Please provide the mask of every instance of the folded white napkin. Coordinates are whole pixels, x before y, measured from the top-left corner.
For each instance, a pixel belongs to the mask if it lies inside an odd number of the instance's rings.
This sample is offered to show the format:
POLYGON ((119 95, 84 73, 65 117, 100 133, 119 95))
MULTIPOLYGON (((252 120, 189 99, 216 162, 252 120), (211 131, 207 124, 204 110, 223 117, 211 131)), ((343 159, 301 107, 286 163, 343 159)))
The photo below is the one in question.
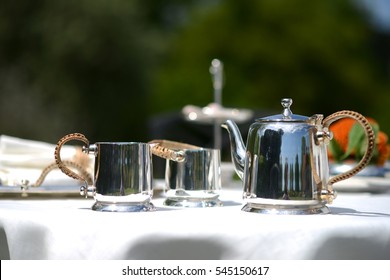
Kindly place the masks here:
MULTIPOLYGON (((55 162, 54 157, 54 153, 56 145, 44 142, 25 139, 4 135, 0 135, 0 185, 12 186, 15 185, 20 185, 23 180, 27 180, 33 184, 39 177, 44 169, 55 162)), ((66 145, 61 148, 61 156, 62 160, 71 160, 77 162, 84 167, 88 171, 92 171, 92 166, 93 162, 91 157, 81 152, 81 148, 76 146, 66 145)), ((51 171, 45 179, 44 184, 73 184, 80 183, 75 180, 68 177, 58 170, 51 171)))

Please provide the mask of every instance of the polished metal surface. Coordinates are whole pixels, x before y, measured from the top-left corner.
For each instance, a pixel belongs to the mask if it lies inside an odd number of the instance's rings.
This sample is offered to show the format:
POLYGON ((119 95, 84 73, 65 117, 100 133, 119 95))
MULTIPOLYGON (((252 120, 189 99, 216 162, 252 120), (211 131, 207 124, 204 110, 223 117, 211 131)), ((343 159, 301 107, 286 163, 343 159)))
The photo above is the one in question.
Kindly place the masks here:
POLYGON ((222 206, 222 202, 217 198, 219 197, 209 198, 210 199, 203 197, 189 197, 185 198, 175 197, 167 197, 165 201, 164 200, 164 205, 169 206, 177 207, 190 208, 200 208, 215 207, 222 206))
POLYGON ((250 136, 248 137, 245 169, 244 174, 244 195, 249 198, 254 197, 277 199, 294 200, 299 199, 306 200, 316 199, 315 195, 317 191, 312 172, 312 160, 311 155, 313 150, 318 148, 312 144, 313 127, 306 124, 297 124, 292 127, 283 123, 277 123, 264 124, 262 123, 255 123, 252 127, 250 136))
POLYGON ((231 120, 228 120, 220 126, 224 127, 229 132, 231 152, 231 156, 234 167, 236 172, 240 179, 243 179, 244 175, 245 162, 246 154, 246 147, 244 144, 240 131, 235 122, 231 120))
POLYGON ((99 211, 149 211, 155 209, 150 201, 152 197, 152 155, 150 145, 145 143, 131 142, 99 142, 89 146, 85 151, 95 155, 94 176, 94 195, 96 202, 92 209, 99 211))
POLYGON ((319 203, 316 205, 305 205, 301 204, 296 207, 289 205, 288 206, 277 204, 272 205, 255 203, 248 202, 242 209, 242 211, 249 212, 265 214, 289 215, 299 215, 322 214, 329 214, 330 212, 329 208, 326 205, 319 203))
POLYGON ((132 203, 128 202, 120 203, 116 203, 106 202, 96 201, 92 207, 92 210, 96 211, 105 212, 141 212, 154 211, 156 210, 155 206, 151 203, 150 202, 140 203, 132 203))
POLYGON ((166 166, 165 179, 167 188, 165 205, 171 206, 188 207, 206 207, 221 206, 222 204, 219 200, 218 192, 221 188, 220 150, 216 149, 209 149, 202 148, 198 149, 189 149, 183 150, 184 154, 185 160, 181 162, 166 160, 166 166))
POLYGON ((293 114, 290 108, 292 100, 287 98, 282 100, 283 110, 282 114, 259 119, 250 126, 246 146, 244 144, 238 128, 234 122, 229 120, 222 125, 228 130, 231 141, 231 153, 236 172, 243 181, 243 197, 247 202, 242 211, 262 213, 289 214, 303 214, 326 213, 321 196, 323 189, 327 189, 328 175, 328 161, 325 141, 329 135, 322 131, 321 123, 323 115, 314 115, 312 118, 293 114), (294 203, 284 203, 290 200, 294 203))

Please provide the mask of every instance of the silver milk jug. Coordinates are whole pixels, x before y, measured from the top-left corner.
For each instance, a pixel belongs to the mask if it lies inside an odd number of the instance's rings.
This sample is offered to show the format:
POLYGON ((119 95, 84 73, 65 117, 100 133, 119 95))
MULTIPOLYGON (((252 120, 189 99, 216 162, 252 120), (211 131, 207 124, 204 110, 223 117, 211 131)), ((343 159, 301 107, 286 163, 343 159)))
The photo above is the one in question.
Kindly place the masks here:
POLYGON ((81 186, 80 190, 80 194, 87 197, 90 196, 94 198, 95 202, 91 210, 109 212, 135 212, 154 211, 155 208, 151 201, 153 193, 153 183, 152 154, 151 147, 148 143, 134 142, 97 142, 91 145, 88 140, 83 134, 77 133, 73 133, 65 136, 58 141, 55 151, 55 160, 61 171, 70 177, 85 182, 85 186, 81 186), (83 152, 87 154, 91 154, 95 157, 93 180, 92 185, 87 181, 85 175, 74 172, 66 163, 62 161, 60 152, 63 145, 67 142, 74 140, 84 142, 83 152))
POLYGON ((148 143, 151 144, 153 154, 159 157, 166 159, 165 182, 166 191, 164 205, 169 206, 194 208, 213 207, 223 206, 219 198, 219 194, 221 190, 221 178, 220 149, 210 149, 194 146, 189 144, 166 140, 153 140, 148 143))

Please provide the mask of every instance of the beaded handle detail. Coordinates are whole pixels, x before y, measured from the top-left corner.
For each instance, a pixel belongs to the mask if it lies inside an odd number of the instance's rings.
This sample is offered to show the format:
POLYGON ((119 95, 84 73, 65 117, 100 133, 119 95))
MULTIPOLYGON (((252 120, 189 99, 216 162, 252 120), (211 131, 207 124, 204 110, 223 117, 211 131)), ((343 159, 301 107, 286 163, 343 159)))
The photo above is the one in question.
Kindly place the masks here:
POLYGON ((88 140, 83 134, 79 133, 73 133, 65 136, 61 138, 58 142, 56 146, 54 156, 55 158, 55 162, 61 171, 68 176, 74 179, 81 181, 86 181, 84 182, 89 183, 93 180, 88 176, 87 178, 85 173, 82 173, 82 175, 80 175, 76 173, 66 166, 66 161, 62 161, 60 153, 61 151, 62 146, 66 143, 73 140, 77 140, 83 142, 87 147, 89 146, 89 142, 88 140))
MULTIPOLYGON (((82 166, 77 163, 73 161, 68 160, 64 160, 63 163, 67 166, 75 169, 85 178, 88 183, 88 184, 92 184, 92 178, 88 171, 82 166)), ((56 169, 58 167, 57 163, 52 163, 43 169, 39 177, 33 185, 32 183, 32 187, 37 187, 41 186, 47 176, 51 171, 56 169)))
POLYGON ((331 185, 335 183, 349 178, 355 175, 367 166, 371 159, 374 151, 375 143, 375 135, 373 130, 367 119, 359 113, 352 111, 344 110, 332 114, 327 117, 323 121, 323 126, 329 128, 330 124, 340 119, 345 118, 351 118, 356 120, 363 128, 365 132, 367 139, 367 148, 363 157, 360 161, 355 167, 348 171, 341 174, 335 176, 329 180, 328 185, 331 185))
POLYGON ((166 140, 153 140, 148 143, 152 146, 151 147, 152 153, 157 156, 163 158, 178 162, 182 162, 185 161, 185 155, 184 150, 193 149, 200 149, 200 147, 184 143, 166 140))

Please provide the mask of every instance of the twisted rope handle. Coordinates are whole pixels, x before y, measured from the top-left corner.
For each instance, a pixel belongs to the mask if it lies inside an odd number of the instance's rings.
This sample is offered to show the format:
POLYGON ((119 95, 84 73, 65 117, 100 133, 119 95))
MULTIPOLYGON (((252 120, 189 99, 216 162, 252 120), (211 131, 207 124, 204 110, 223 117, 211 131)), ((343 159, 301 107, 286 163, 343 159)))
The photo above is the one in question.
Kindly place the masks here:
MULTIPOLYGON (((75 162, 67 160, 65 160, 62 162, 66 165, 75 169, 85 178, 88 183, 88 184, 92 184, 93 181, 91 176, 87 170, 82 166, 75 162)), ((41 186, 44 181, 46 177, 51 171, 56 169, 58 167, 57 163, 53 163, 44 168, 36 182, 31 186, 33 187, 37 187, 41 186)))
POLYGON ((166 140, 153 140, 148 143, 152 146, 151 147, 152 153, 157 156, 174 161, 178 162, 182 162, 186 159, 185 158, 184 150, 191 149, 200 149, 200 147, 184 143, 166 140))
POLYGON ((88 183, 89 177, 88 179, 82 171, 81 175, 78 174, 73 171, 65 165, 66 160, 65 162, 61 160, 61 156, 60 154, 62 146, 66 143, 73 140, 77 140, 83 142, 87 147, 89 146, 89 142, 88 140, 83 134, 79 133, 73 133, 65 136, 61 138, 58 142, 56 146, 54 155, 55 159, 55 162, 61 171, 68 176, 72 178, 80 181, 84 181, 88 183))
POLYGON ((330 124, 340 119, 345 118, 351 118, 356 120, 363 128, 368 141, 367 148, 363 157, 360 161, 355 167, 348 171, 341 174, 335 176, 329 180, 328 185, 331 185, 335 183, 349 178, 355 175, 367 166, 371 159, 374 151, 375 145, 375 135, 373 130, 367 119, 359 113, 352 111, 347 110, 343 110, 332 114, 324 119, 323 126, 329 128, 330 124))

